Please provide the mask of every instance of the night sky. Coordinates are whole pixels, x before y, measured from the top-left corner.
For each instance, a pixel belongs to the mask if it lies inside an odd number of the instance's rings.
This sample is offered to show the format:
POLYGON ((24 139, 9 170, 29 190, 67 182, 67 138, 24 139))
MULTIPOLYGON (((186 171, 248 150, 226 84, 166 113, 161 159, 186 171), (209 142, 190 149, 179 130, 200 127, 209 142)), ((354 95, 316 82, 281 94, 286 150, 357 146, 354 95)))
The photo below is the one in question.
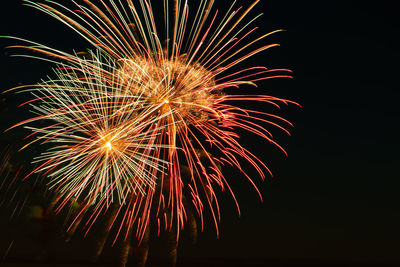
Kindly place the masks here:
MULTIPOLYGON (((278 112, 295 124, 291 138, 277 131, 276 138, 288 153, 288 157, 260 139, 245 134, 242 141, 270 167, 275 176, 262 183, 251 170, 265 200, 261 203, 255 191, 243 176, 226 170, 242 209, 242 216, 238 218, 234 204, 227 194, 220 194, 222 211, 221 235, 218 240, 210 223, 195 245, 183 243, 178 254, 178 262, 221 264, 227 262, 233 266, 246 266, 251 263, 260 266, 345 266, 363 266, 367 264, 400 266, 400 201, 398 192, 400 187, 400 160, 398 86, 398 65, 400 61, 398 11, 392 1, 359 2, 351 1, 269 1, 263 0, 254 13, 265 13, 258 23, 263 33, 282 28, 287 30, 269 39, 270 42, 279 42, 281 47, 269 50, 249 60, 252 64, 270 67, 283 67, 293 69, 295 80, 276 79, 260 82, 258 89, 272 95, 300 102, 303 107, 289 106, 278 112)), ((84 50, 91 47, 73 32, 57 21, 31 8, 23 6, 20 0, 2 0, 0 8, 0 35, 11 35, 39 42, 61 50, 84 50)), ((11 58, 6 46, 16 42, 0 38, 0 91, 5 90, 20 83, 35 83, 50 72, 52 65, 28 59, 11 58)), ((0 262, 13 237, 11 233, 16 235, 14 243, 6 259, 10 261, 35 260, 23 251, 28 244, 35 246, 35 241, 27 231, 18 231, 19 227, 25 228, 24 223, 10 224, 6 218, 8 209, 3 209, 1 216, 0 240, 0 262)), ((0 95, 0 127, 1 131, 27 116, 14 107, 22 102, 16 94, 0 95)), ((22 133, 18 131, 1 135, 0 140, 3 147, 22 133)), ((84 258, 85 242, 75 242, 79 252, 74 252, 77 258, 84 258)), ((61 249, 59 258, 54 256, 53 261, 66 258, 61 249)), ((221 0, 217 0, 217 6, 225 7, 221 0)))

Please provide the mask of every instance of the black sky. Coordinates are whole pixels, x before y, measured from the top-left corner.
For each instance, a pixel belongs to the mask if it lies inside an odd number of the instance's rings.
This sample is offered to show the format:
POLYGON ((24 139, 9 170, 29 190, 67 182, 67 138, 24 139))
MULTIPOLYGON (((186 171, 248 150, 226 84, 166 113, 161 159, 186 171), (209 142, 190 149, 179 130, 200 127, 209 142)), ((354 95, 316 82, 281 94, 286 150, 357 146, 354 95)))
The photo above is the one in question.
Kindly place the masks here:
MULTIPOLYGON (((255 192, 243 177, 232 182, 242 207, 242 217, 237 219, 233 203, 226 196, 222 202, 223 210, 221 238, 217 240, 211 227, 200 235, 198 244, 184 248, 180 256, 181 261, 224 260, 243 262, 292 262, 298 264, 306 262, 321 263, 322 267, 332 263, 351 264, 355 263, 400 264, 400 244, 399 171, 400 161, 398 85, 400 54, 398 11, 392 1, 262 1, 255 13, 265 13, 258 23, 263 32, 282 28, 287 30, 271 39, 283 45, 249 60, 253 63, 274 67, 287 67, 294 71, 295 80, 274 80, 260 83, 260 87, 273 95, 297 101, 303 105, 302 110, 293 106, 281 111, 295 126, 290 137, 279 134, 277 138, 290 154, 288 158, 271 147, 245 139, 246 143, 270 165, 275 177, 263 183, 258 183, 265 201, 261 204, 255 192)), ((68 51, 72 49, 82 50, 89 46, 62 24, 31 8, 22 6, 22 1, 3 0, 0 7, 0 34, 22 37, 68 51)), ((10 58, 5 46, 14 43, 0 38, 1 59, 0 65, 1 75, 0 90, 4 90, 19 83, 32 83, 45 76, 52 65, 30 60, 10 58)), ((2 104, 1 129, 5 128, 17 120, 15 113, 10 113, 18 102, 15 95, 7 95, 7 102, 2 104)), ((224 7, 225 2, 217 0, 217 6, 224 7)), ((7 139, 2 136, 1 141, 5 144, 7 139)))

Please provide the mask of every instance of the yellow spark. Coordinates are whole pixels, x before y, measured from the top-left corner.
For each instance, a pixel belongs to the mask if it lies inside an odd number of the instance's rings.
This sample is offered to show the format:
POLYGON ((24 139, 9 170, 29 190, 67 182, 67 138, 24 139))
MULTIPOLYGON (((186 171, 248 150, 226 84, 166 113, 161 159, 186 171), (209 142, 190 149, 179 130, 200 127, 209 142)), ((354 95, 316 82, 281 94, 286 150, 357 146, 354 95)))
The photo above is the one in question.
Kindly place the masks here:
POLYGON ((112 149, 112 145, 110 141, 108 141, 107 143, 106 141, 105 148, 108 148, 106 149, 110 150, 112 149))

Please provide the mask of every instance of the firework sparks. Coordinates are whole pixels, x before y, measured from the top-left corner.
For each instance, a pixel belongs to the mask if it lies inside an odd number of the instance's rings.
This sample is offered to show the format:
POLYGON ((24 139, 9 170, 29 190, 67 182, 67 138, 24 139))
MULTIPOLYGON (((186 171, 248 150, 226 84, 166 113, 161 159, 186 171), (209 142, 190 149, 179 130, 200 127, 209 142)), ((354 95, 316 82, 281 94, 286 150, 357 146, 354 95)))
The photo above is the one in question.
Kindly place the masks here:
MULTIPOLYGON (((224 16, 213 10, 214 0, 200 1, 190 13, 188 1, 163 1, 164 13, 164 22, 160 23, 156 18, 150 1, 139 0, 137 6, 131 0, 102 2, 97 6, 88 0, 83 0, 84 5, 76 3, 76 9, 70 9, 56 2, 37 3, 25 1, 30 5, 54 17, 72 28, 98 50, 112 70, 104 72, 104 64, 88 61, 84 63, 77 57, 33 42, 28 48, 66 62, 73 70, 83 74, 84 79, 77 79, 77 75, 61 69, 58 74, 61 85, 52 82, 42 85, 38 99, 46 104, 32 107, 42 115, 21 124, 42 119, 50 119, 56 123, 44 128, 29 128, 41 136, 36 140, 59 143, 56 147, 38 157, 35 161, 42 163, 34 172, 41 171, 53 178, 53 186, 63 194, 65 201, 81 196, 91 203, 99 201, 98 208, 113 198, 114 189, 118 194, 120 203, 127 203, 134 211, 125 213, 123 223, 131 228, 141 207, 150 207, 155 198, 158 222, 163 221, 166 228, 176 228, 177 239, 186 219, 185 198, 191 199, 203 226, 203 212, 208 205, 218 232, 220 213, 215 192, 217 188, 230 191, 239 209, 238 203, 220 167, 227 165, 235 167, 257 188, 253 180, 242 167, 243 159, 251 164, 264 180, 264 172, 270 172, 265 164, 240 144, 237 129, 248 131, 265 139, 285 151, 274 140, 272 135, 265 125, 276 127, 286 132, 291 123, 276 115, 256 110, 241 108, 235 103, 248 102, 268 103, 277 107, 281 104, 297 103, 263 94, 249 95, 240 93, 241 85, 254 85, 258 81, 280 77, 291 78, 291 71, 286 69, 270 69, 260 66, 247 67, 236 71, 230 70, 249 58, 278 44, 258 45, 261 41, 277 31, 262 35, 256 34, 258 28, 252 25, 258 17, 247 19, 259 0, 244 10, 232 4, 224 16), (143 194, 128 201, 129 197, 138 191, 143 194), (154 189, 157 182, 159 190, 156 198, 154 189)), ((149 220, 149 214, 142 214, 137 234, 142 237, 149 220)))
POLYGON ((114 202, 114 197, 118 197, 118 202, 122 205, 131 194, 135 195, 139 192, 144 197, 149 190, 154 190, 156 183, 156 176, 167 162, 153 156, 163 146, 155 143, 158 134, 152 130, 146 130, 151 124, 155 130, 161 130, 154 126, 154 119, 150 116, 154 111, 143 107, 137 97, 124 87, 120 85, 115 66, 104 63, 101 55, 91 54, 93 60, 85 60, 74 57, 80 63, 75 66, 61 65, 56 71, 57 78, 44 82, 37 87, 27 89, 35 98, 21 105, 30 105, 32 109, 38 116, 19 123, 11 128, 23 125, 33 133, 28 136, 35 139, 21 149, 38 141, 44 145, 49 144, 51 148, 44 152, 32 162, 38 165, 28 176, 34 173, 41 173, 50 178, 49 185, 62 199, 61 208, 71 200, 86 203, 84 207, 114 202), (47 126, 34 127, 29 125, 38 121, 47 122, 47 126))

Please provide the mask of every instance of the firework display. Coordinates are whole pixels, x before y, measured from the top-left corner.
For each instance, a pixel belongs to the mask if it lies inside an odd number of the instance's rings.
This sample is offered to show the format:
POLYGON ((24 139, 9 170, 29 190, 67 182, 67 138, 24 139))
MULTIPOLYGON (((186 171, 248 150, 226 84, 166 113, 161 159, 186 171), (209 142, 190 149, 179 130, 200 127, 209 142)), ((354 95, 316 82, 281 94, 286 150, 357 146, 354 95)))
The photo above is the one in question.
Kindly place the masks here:
POLYGON ((248 175, 243 162, 251 164, 263 180, 269 169, 264 163, 241 144, 239 132, 246 131, 261 137, 284 151, 274 139, 268 127, 278 128, 287 133, 291 123, 279 116, 255 109, 246 108, 241 103, 266 103, 277 107, 295 102, 267 95, 259 88, 259 94, 244 94, 242 88, 246 85, 254 85, 258 81, 280 77, 291 78, 291 71, 287 69, 269 69, 263 66, 251 66, 242 64, 247 59, 278 44, 262 44, 263 40, 277 31, 261 35, 257 34, 258 28, 253 25, 258 16, 247 19, 259 0, 246 8, 236 7, 235 0, 224 14, 213 8, 214 0, 202 0, 190 7, 188 1, 102 0, 95 2, 84 0, 72 9, 54 1, 37 2, 25 1, 27 5, 32 6, 56 18, 74 30, 94 47, 89 53, 70 54, 31 42, 22 47, 41 53, 41 59, 57 63, 56 77, 36 86, 26 86, 16 89, 30 91, 35 98, 27 103, 38 116, 15 125, 32 129, 33 142, 39 142, 50 147, 33 161, 38 166, 31 173, 39 173, 48 179, 49 186, 56 194, 60 209, 77 200, 83 207, 75 220, 90 209, 89 228, 100 214, 113 203, 119 206, 115 216, 121 218, 118 234, 124 226, 127 235, 132 230, 141 240, 151 217, 155 219, 159 228, 174 229, 177 239, 187 220, 188 208, 193 207, 197 214, 203 230, 204 211, 209 211, 218 232, 220 213, 216 191, 229 191, 239 209, 235 196, 229 185, 229 177, 224 176, 223 169, 227 166, 236 168, 254 187, 261 196, 252 178, 248 175), (156 3, 163 6, 164 21, 157 17, 152 8, 156 3), (44 125, 30 126, 38 121, 46 121, 44 125))
POLYGON ((56 73, 58 78, 42 83, 39 88, 29 89, 37 98, 21 105, 30 104, 33 111, 41 115, 22 122, 14 126, 30 124, 36 121, 50 121, 50 125, 40 128, 25 126, 37 137, 33 142, 39 141, 45 144, 51 143, 51 149, 36 158, 33 162, 39 165, 32 173, 39 172, 44 172, 50 179, 49 185, 62 195, 67 202, 72 198, 84 198, 90 204, 106 201, 113 201, 114 190, 117 194, 119 204, 125 202, 128 194, 139 192, 145 195, 145 187, 155 188, 155 172, 160 171, 160 160, 150 155, 160 147, 155 144, 156 134, 144 129, 153 124, 155 120, 150 115, 155 111, 142 108, 141 102, 136 95, 120 84, 115 72, 115 66, 108 66, 102 63, 94 54, 95 61, 82 61, 77 69, 72 68, 60 67, 56 73), (86 68, 92 62, 91 69, 86 68), (105 70, 110 69, 111 73, 105 70))

